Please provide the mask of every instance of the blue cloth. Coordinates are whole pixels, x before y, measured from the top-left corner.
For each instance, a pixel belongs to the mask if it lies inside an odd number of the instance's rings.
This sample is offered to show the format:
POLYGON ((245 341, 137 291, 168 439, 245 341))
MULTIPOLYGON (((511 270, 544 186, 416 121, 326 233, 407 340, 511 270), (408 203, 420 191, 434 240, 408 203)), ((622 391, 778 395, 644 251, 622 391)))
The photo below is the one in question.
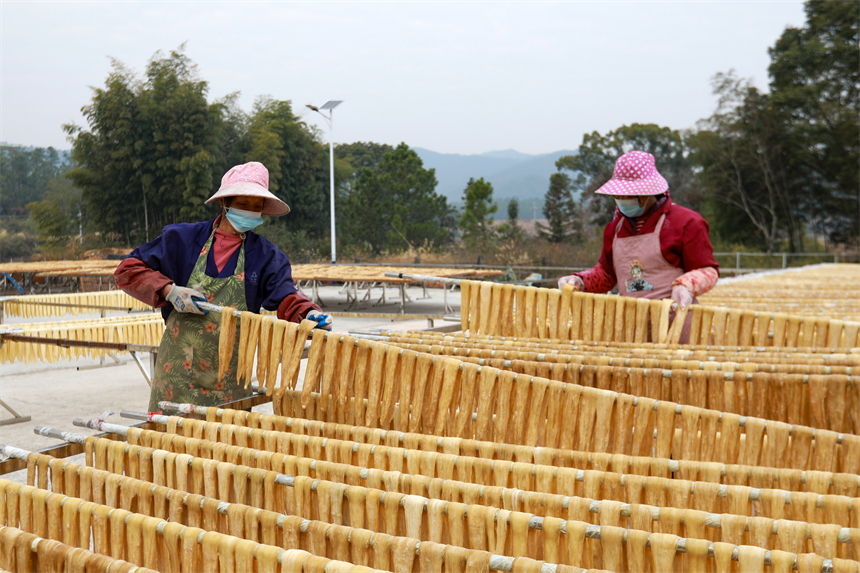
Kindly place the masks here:
MULTIPOLYGON (((277 310, 284 298, 296 291, 291 274, 291 267, 288 257, 268 240, 253 232, 248 232, 244 241, 245 255, 245 289, 246 303, 249 311, 258 313, 261 307, 270 310, 277 310)), ((182 223, 166 226, 161 235, 154 240, 133 250, 130 256, 139 259, 150 268, 163 274, 180 286, 186 286, 195 263, 213 230, 214 219, 207 222, 191 223, 182 223)), ((214 249, 209 250, 205 275, 217 278, 229 277, 234 273, 238 259, 239 249, 237 249, 219 273, 214 261, 214 249)), ((165 320, 173 310, 172 305, 168 305, 160 309, 165 320)))
POLYGON ((13 278, 11 274, 5 272, 1 274, 13 285, 13 287, 17 289, 21 295, 26 295, 25 291, 17 281, 13 278))

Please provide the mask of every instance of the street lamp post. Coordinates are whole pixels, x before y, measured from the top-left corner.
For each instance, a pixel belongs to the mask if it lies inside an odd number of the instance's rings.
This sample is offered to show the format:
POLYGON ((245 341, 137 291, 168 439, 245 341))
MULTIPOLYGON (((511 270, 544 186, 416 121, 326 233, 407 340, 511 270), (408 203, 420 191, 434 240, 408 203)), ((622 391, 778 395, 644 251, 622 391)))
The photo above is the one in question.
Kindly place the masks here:
POLYGON ((331 252, 332 264, 336 264, 336 242, 335 219, 335 192, 334 171, 333 148, 333 110, 343 102, 340 100, 330 100, 318 108, 308 103, 306 107, 320 114, 327 121, 329 128, 330 150, 330 207, 331 229, 331 252), (320 110, 329 110, 328 117, 320 110))

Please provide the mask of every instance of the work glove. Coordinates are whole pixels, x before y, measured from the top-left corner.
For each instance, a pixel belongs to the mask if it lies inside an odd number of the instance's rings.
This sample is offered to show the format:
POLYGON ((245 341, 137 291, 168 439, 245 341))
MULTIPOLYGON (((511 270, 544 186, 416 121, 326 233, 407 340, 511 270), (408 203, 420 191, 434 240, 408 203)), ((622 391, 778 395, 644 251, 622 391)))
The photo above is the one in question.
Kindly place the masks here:
POLYGON ((564 284, 569 284, 573 287, 575 291, 580 291, 580 292, 584 290, 584 282, 580 276, 574 275, 571 275, 562 277, 558 280, 558 288, 563 289, 564 284))
POLYGON ((672 293, 671 297, 674 302, 672 306, 672 310, 677 312, 678 309, 686 309, 693 301, 693 296, 691 291, 686 286, 680 285, 675 285, 672 289, 672 293))
POLYGON ((175 310, 181 313, 187 313, 205 315, 208 311, 200 309, 195 302, 206 302, 205 296, 198 291, 190 288, 178 286, 174 284, 170 286, 170 290, 166 296, 165 299, 172 304, 175 310))
POLYGON ((332 319, 331 315, 325 314, 319 311, 315 310, 311 310, 304 319, 307 320, 312 320, 318 323, 315 328, 326 330, 331 330, 332 326, 332 319))

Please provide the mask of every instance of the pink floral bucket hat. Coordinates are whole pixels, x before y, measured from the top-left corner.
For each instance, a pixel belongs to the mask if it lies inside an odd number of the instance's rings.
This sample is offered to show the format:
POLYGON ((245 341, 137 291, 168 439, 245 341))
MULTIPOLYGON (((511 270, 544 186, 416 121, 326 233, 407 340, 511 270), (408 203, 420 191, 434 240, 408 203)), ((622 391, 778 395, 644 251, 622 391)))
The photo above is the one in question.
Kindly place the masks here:
POLYGON ((640 151, 632 151, 623 155, 617 160, 612 178, 597 190, 596 194, 614 195, 657 195, 665 193, 668 189, 668 183, 657 171, 653 155, 640 151))
POLYGON ((205 202, 210 203, 226 197, 241 196, 263 197, 265 200, 262 214, 272 216, 281 216, 290 212, 289 206, 268 190, 269 184, 269 174, 267 168, 259 162, 251 162, 233 167, 223 176, 220 189, 205 202))

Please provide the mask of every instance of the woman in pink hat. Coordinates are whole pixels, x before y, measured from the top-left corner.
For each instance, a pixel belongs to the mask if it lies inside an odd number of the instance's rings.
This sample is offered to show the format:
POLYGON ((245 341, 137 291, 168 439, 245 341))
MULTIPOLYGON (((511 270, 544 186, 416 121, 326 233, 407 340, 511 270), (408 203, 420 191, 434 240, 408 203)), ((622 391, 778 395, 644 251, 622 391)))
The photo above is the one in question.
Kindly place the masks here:
POLYGON ((232 360, 223 379, 217 379, 220 315, 212 316, 197 306, 197 302, 206 302, 258 313, 261 308, 276 310, 278 318, 294 322, 307 318, 317 320, 320 328, 331 328, 331 317, 322 314, 321 309, 294 287, 289 259, 273 244, 251 230, 263 223, 262 215, 277 216, 288 214, 290 207, 268 190, 268 171, 261 163, 252 162, 231 168, 223 177, 220 189, 206 203, 220 202, 222 214, 210 221, 169 225, 157 239, 137 248, 118 267, 114 274, 117 285, 132 296, 161 310, 166 322, 166 330, 159 348, 149 406, 149 412, 159 412, 158 402, 163 400, 213 406, 250 396, 250 390, 237 385, 236 370, 238 353, 234 351, 232 360))
MULTIPOLYGON (((560 278, 558 285, 571 284, 575 290, 596 293, 609 292, 617 283, 619 295, 654 299, 672 298, 681 309, 696 302, 696 296, 706 293, 716 285, 719 275, 708 233, 708 224, 702 216, 694 211, 674 204, 669 196, 668 182, 657 172, 653 155, 640 151, 631 151, 618 158, 612 178, 595 192, 615 197, 617 205, 614 218, 605 228, 603 250, 596 266, 589 270, 560 278)), ((682 334, 681 343, 689 341, 689 324, 682 334)))

